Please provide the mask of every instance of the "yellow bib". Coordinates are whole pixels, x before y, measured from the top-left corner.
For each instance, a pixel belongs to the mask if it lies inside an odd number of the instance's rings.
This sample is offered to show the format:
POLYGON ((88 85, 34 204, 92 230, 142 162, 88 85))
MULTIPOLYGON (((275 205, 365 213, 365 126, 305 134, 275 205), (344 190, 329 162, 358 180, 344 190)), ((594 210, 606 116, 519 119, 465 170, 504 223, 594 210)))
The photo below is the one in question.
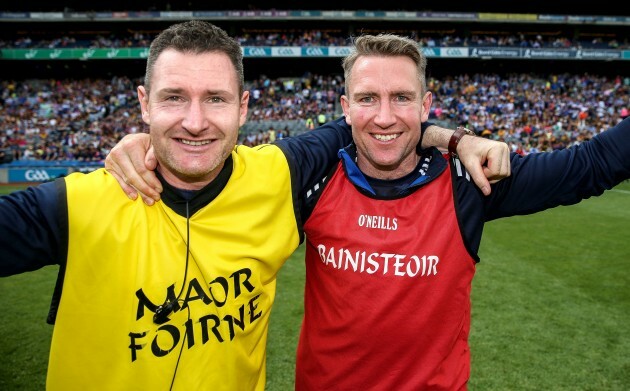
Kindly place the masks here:
POLYGON ((172 381, 174 390, 263 390, 265 383, 265 350, 270 311, 275 297, 276 273, 298 245, 299 236, 294 209, 289 170, 286 158, 276 146, 260 148, 238 147, 232 154, 234 165, 232 175, 223 191, 207 205, 190 217, 188 235, 186 217, 177 214, 161 201, 149 208, 139 199, 133 202, 127 198, 112 176, 102 169, 89 174, 72 174, 66 178, 69 219, 69 239, 67 267, 51 348, 47 385, 49 390, 169 390, 172 381), (154 312, 166 302, 170 308, 160 324, 154 322, 154 312))

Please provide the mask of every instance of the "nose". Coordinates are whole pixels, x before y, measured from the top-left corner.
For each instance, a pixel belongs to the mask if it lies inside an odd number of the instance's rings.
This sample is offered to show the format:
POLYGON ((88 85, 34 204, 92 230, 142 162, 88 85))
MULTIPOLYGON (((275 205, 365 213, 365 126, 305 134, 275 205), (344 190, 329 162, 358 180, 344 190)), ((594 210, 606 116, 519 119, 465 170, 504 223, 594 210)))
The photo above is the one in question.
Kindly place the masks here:
POLYGON ((379 106, 377 114, 374 120, 375 124, 382 128, 387 128, 393 125, 396 121, 391 102, 387 101, 382 101, 379 106))
POLYGON ((191 102, 188 107, 185 114, 182 122, 182 126, 191 134, 197 134, 199 133, 208 127, 208 119, 205 112, 202 102, 191 102))

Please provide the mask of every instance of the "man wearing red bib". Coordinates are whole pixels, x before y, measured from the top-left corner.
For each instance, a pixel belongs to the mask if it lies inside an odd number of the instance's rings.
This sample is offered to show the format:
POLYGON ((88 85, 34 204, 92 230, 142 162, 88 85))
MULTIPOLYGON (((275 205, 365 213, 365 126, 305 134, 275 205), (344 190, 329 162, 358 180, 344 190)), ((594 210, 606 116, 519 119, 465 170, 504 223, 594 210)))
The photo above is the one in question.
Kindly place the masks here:
POLYGON ((467 131, 460 129, 451 136, 448 155, 434 149, 415 149, 421 136, 420 123, 427 120, 432 98, 425 86, 425 58, 414 41, 393 35, 360 36, 355 42, 355 50, 344 61, 346 93, 341 100, 346 119, 328 125, 334 127, 351 126, 354 143, 339 152, 340 162, 311 197, 311 210, 305 212, 306 263, 305 313, 297 353, 296 390, 307 390, 465 390, 470 374, 470 349, 468 343, 471 319, 470 293, 484 223, 497 218, 532 213, 560 205, 570 205, 611 188, 630 176, 630 119, 576 147, 561 151, 523 156, 511 153, 511 177, 492 185, 491 195, 486 196, 475 186, 457 156, 457 144, 467 131))

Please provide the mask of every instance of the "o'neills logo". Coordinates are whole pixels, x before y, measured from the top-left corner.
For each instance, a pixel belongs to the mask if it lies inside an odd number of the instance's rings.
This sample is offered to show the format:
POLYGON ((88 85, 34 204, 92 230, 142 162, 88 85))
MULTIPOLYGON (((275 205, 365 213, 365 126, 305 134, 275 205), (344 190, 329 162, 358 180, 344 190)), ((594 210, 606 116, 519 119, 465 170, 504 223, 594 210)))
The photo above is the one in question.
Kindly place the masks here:
POLYGON ((393 218, 381 216, 360 215, 358 219, 358 225, 361 227, 376 229, 389 230, 397 230, 397 218, 393 218))

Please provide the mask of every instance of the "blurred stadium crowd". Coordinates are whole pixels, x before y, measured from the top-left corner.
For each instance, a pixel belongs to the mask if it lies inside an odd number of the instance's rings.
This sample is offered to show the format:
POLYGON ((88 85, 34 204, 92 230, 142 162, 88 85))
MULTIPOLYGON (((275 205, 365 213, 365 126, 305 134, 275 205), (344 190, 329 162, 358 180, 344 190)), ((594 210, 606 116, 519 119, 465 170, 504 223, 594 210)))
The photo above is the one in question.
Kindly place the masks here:
MULTIPOLYGON (((406 30, 401 33, 415 40, 423 47, 510 47, 533 48, 567 48, 622 49, 630 48, 630 43, 627 37, 621 41, 613 37, 598 36, 573 38, 568 36, 563 36, 558 33, 544 35, 540 32, 533 31, 528 33, 521 32, 517 34, 507 31, 501 34, 470 33, 466 35, 461 35, 456 32, 444 33, 433 36, 428 36, 416 30, 406 30)), ((15 49, 46 48, 54 49, 59 48, 111 48, 148 47, 155 34, 144 32, 105 35, 97 34, 87 35, 83 31, 81 35, 66 35, 49 39, 39 38, 33 38, 28 35, 18 37, 12 40, 0 40, 0 48, 15 49)), ((242 32, 234 37, 244 46, 348 46, 348 34, 339 30, 291 30, 263 32, 262 31, 242 32)))
MULTIPOLYGON (((442 58, 429 60, 427 85, 434 95, 431 120, 450 127, 462 125, 474 130, 478 135, 508 142, 513 150, 523 154, 564 148, 587 139, 627 117, 630 109, 630 61, 550 61, 466 59, 442 58)), ((135 88, 143 82, 137 71, 140 60, 106 62, 90 61, 6 61, 7 70, 0 84, 0 149, 12 160, 57 160, 102 161, 114 144, 126 134, 147 131, 140 117, 135 88), (74 74, 77 64, 88 70, 89 76, 74 74)), ((629 22, 583 23, 512 23, 498 18, 485 21, 441 20, 417 22, 413 19, 390 21, 372 19, 242 20, 236 16, 219 21, 243 46, 349 46, 349 36, 365 33, 393 32, 411 37, 422 47, 505 47, 571 49, 630 49, 629 22)), ((338 101, 344 87, 339 58, 247 59, 246 70, 255 69, 255 73, 246 74, 250 103, 247 123, 242 128, 239 143, 255 145, 310 130, 342 114, 338 101)), ((148 46, 155 35, 170 22, 154 18, 100 23, 74 22, 69 15, 67 20, 24 22, 5 19, 0 26, 0 49, 128 48, 148 46)), ((0 11, 63 11, 64 18, 77 10, 159 10, 209 9, 205 2, 172 3, 168 1, 87 3, 70 0, 62 6, 41 1, 0 5, 0 11)), ((458 2, 433 6, 447 8, 444 12, 489 12, 556 13, 617 15, 618 6, 600 7, 572 4, 570 11, 559 3, 536 1, 525 3, 485 2, 458 2)), ((222 5, 228 9, 254 10, 261 7, 237 1, 222 5)), ((395 10, 418 10, 416 2, 402 2, 389 6, 395 10)), ((294 3, 275 1, 269 9, 294 9, 294 3)), ((324 10, 325 1, 298 6, 324 10)), ((330 9, 338 9, 335 2, 330 9)))
MULTIPOLYGON (((628 116, 630 97, 630 75, 612 78, 588 75, 561 74, 542 77, 531 74, 515 74, 504 76, 493 74, 462 74, 439 79, 429 78, 428 88, 435 94, 430 119, 452 126, 463 125, 475 131, 478 135, 508 142, 516 152, 525 153, 561 149, 586 140, 628 116)), ((136 88, 143 80, 117 76, 111 79, 83 79, 2 81, 0 88, 0 148, 8 150, 14 160, 64 160, 101 161, 114 144, 125 134, 145 131, 136 97, 136 88)), ((241 143, 255 145, 309 130, 342 114, 337 101, 344 90, 341 76, 306 74, 299 78, 259 79, 246 83, 251 95, 248 119, 250 130, 241 135, 241 143), (279 130, 274 124, 283 119, 289 125, 279 130)))

